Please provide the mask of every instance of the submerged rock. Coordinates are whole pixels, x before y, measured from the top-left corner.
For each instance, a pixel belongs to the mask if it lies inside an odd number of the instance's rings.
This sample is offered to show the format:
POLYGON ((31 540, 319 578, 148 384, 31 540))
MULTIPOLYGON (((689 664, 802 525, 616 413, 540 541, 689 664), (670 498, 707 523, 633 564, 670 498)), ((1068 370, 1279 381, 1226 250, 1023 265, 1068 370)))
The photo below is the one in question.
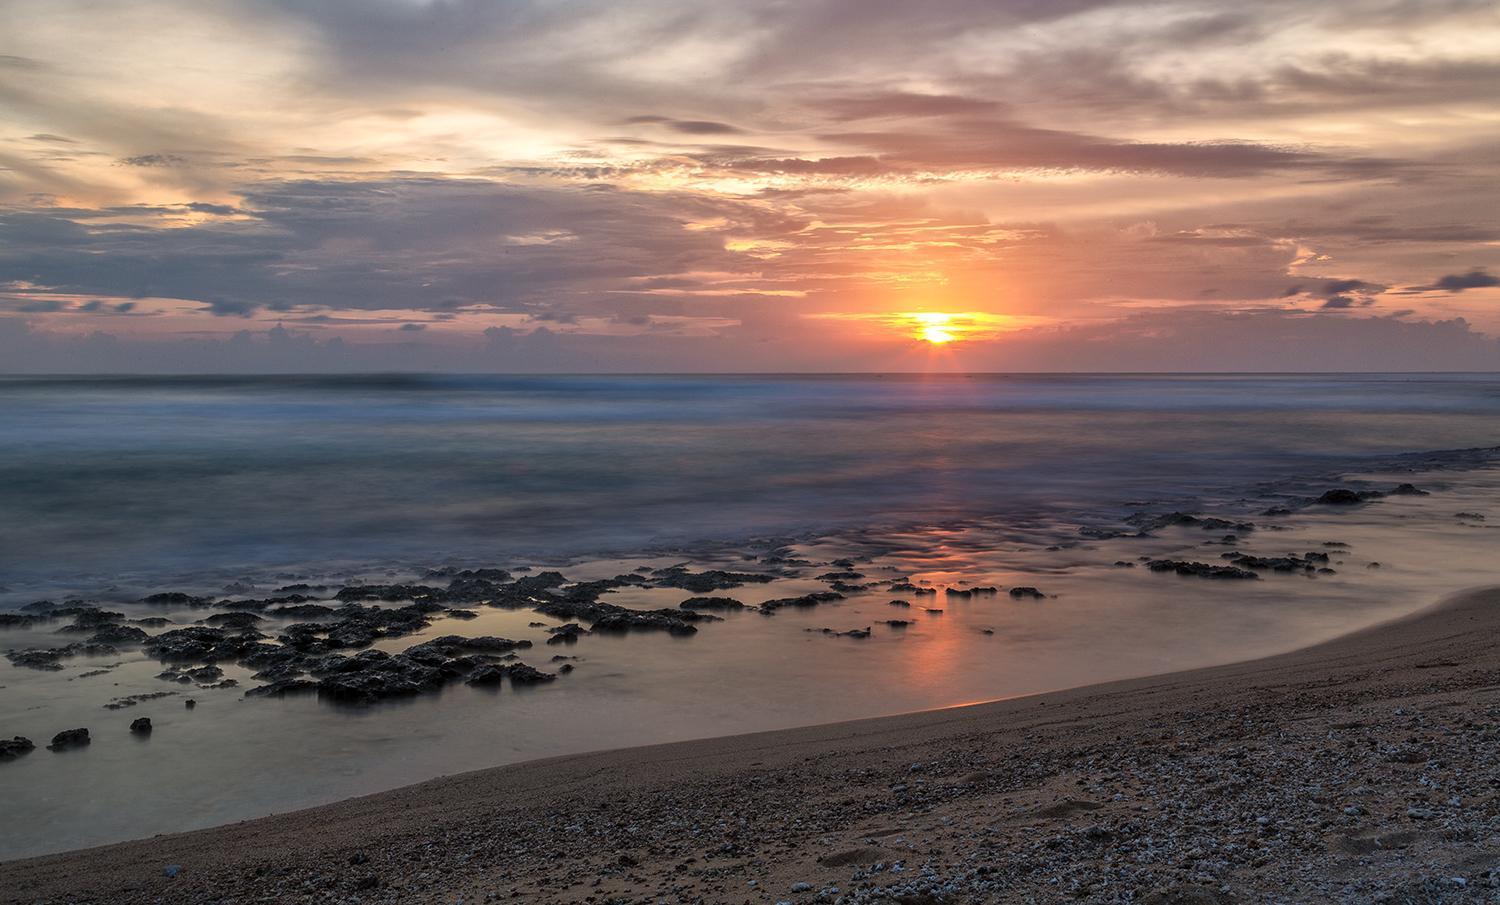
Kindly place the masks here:
POLYGON ((139 735, 148 735, 152 733, 153 729, 151 720, 146 717, 141 717, 134 720, 130 725, 130 732, 139 735))
POLYGON ((1259 579, 1259 575, 1250 570, 1231 566, 1215 565, 1206 563, 1170 560, 1151 560, 1146 565, 1152 572, 1175 572, 1180 575, 1195 576, 1212 579, 1251 580, 1259 579))
POLYGON ((747 608, 742 602, 734 598, 718 596, 699 596, 690 598, 679 604, 679 608, 689 610, 711 610, 724 611, 741 610, 747 608))
POLYGON ((57 733, 53 738, 51 743, 47 746, 49 750, 57 751, 90 745, 91 741, 88 728, 78 728, 57 733))
POLYGON ((28 737, 16 736, 8 740, 0 739, 0 761, 15 759, 34 750, 35 745, 28 737))
POLYGON ((773 614, 776 610, 788 607, 801 608, 807 608, 827 603, 845 599, 844 594, 832 590, 811 593, 795 597, 774 599, 763 602, 759 607, 759 611, 765 614, 773 614))
POLYGON ((1034 587, 1026 586, 1018 586, 1010 589, 1008 593, 1014 599, 1022 599, 1026 598, 1035 599, 1045 599, 1046 595, 1034 587))

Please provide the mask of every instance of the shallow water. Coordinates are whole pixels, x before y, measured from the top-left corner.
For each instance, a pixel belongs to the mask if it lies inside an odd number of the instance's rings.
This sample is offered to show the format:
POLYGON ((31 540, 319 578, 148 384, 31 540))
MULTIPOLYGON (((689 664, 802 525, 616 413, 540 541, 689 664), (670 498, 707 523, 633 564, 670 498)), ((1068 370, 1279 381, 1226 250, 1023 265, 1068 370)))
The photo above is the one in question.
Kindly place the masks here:
MULTIPOLYGON (((1493 446, 1497 381, 1346 378, 988 378, 976 380, 734 379, 592 379, 399 382, 78 382, 7 391, 28 402, 3 410, 41 445, 1 432, 5 469, 34 475, 28 484, 1 483, 7 513, 23 512, 33 531, 8 521, 3 540, 26 547, 27 567, 5 573, 14 603, 73 588, 135 616, 139 588, 219 591, 231 576, 262 582, 257 596, 294 577, 418 577, 420 567, 369 563, 476 558, 497 566, 557 566, 576 581, 690 560, 696 568, 759 569, 752 557, 774 546, 748 536, 801 532, 792 552, 815 563, 792 577, 722 592, 748 603, 824 589, 828 561, 852 556, 869 582, 907 576, 933 586, 1036 585, 1048 599, 913 597, 877 589, 812 609, 730 613, 687 638, 640 632, 548 647, 537 613, 483 609, 476 620, 440 620, 422 634, 378 642, 392 652, 441 634, 494 635, 537 641, 521 658, 544 669, 553 655, 577 656, 577 671, 541 688, 488 691, 460 685, 398 704, 340 708, 314 698, 244 699, 240 689, 189 689, 154 678, 162 666, 134 649, 101 661, 75 657, 57 674, 0 665, 0 733, 44 741, 61 729, 88 725, 96 741, 81 752, 38 751, 0 767, 0 793, 12 818, 0 826, 0 857, 16 857, 285 811, 449 773, 548 755, 898 713, 1221 662, 1290 649, 1410 611, 1464 587, 1492 583, 1493 528, 1455 512, 1487 512, 1500 525, 1500 475, 1483 455, 1401 459, 1406 450, 1493 446), (1225 583, 1116 566, 1143 556, 1218 560, 1221 533, 1180 526, 1145 537, 1079 542, 1078 524, 1114 524, 1131 509, 1195 508, 1236 517, 1327 487, 1335 469, 1382 487, 1411 480, 1432 491, 1348 509, 1319 507, 1257 521, 1237 547, 1260 555, 1328 549, 1337 574, 1225 583), (363 439, 362 482, 319 479, 363 439), (162 496, 184 467, 214 489, 162 496), (101 706, 119 696, 162 691, 179 693, 113 712, 101 706), (150 716, 157 729, 144 741, 126 731, 135 716, 150 716), (400 523, 342 517, 357 502, 400 523), (85 532, 91 506, 116 529, 85 532), (865 640, 821 634, 871 626, 865 640), (295 496, 297 521, 276 512, 295 496), (597 461, 607 477, 576 478, 597 461), (498 513, 530 511, 524 526, 498 513), (635 555, 587 553, 603 544, 635 555), (662 551, 663 538, 697 552, 662 551), (69 572, 75 561, 103 580, 69 572)), ((604 600, 642 609, 676 605, 688 592, 623 587, 604 600)), ((55 625, 0 633, 0 648, 58 645, 55 625)), ((186 624, 207 612, 150 610, 186 624)))

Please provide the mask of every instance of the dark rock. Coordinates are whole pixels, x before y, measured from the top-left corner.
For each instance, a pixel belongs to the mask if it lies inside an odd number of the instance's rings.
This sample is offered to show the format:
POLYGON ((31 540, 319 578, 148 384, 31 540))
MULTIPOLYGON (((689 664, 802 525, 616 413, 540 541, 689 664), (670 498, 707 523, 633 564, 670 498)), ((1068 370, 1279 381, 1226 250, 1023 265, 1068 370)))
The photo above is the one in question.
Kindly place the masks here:
POLYGON ((115 645, 132 645, 144 643, 149 636, 144 630, 132 626, 106 625, 98 630, 88 639, 91 644, 115 645))
POLYGON ((719 570, 709 570, 698 573, 689 572, 684 566, 675 566, 656 570, 651 573, 653 581, 657 586, 677 588, 700 594, 737 587, 745 584, 758 583, 767 583, 775 580, 775 576, 765 574, 730 572, 719 570))
POLYGON ((557 677, 553 674, 546 673, 522 663, 517 663, 506 667, 513 684, 524 685, 538 684, 552 681, 557 677))
POLYGON ((586 631, 577 623, 568 623, 560 626, 551 627, 546 631, 552 636, 547 639, 547 644, 575 643, 586 631))
MULTIPOLYGON (((653 611, 639 612, 622 609, 606 614, 593 621, 592 630, 596 632, 616 632, 641 629, 656 630, 664 630, 674 635, 685 635, 697 633, 697 627, 671 611, 653 611)), ((691 614, 698 617, 703 614, 691 614)))
POLYGON ((1409 483, 1401 483, 1389 492, 1393 495, 1431 495, 1426 491, 1422 490, 1409 483))
POLYGON ((486 664, 474 670, 467 679, 467 684, 477 686, 496 685, 501 684, 507 673, 509 667, 492 664, 486 664))
POLYGON ((746 608, 742 602, 733 598, 718 596, 700 596, 690 598, 679 604, 680 609, 695 610, 711 610, 722 611, 741 610, 746 608))
POLYGON ((20 628, 27 627, 33 624, 37 621, 37 617, 31 615, 19 613, 0 613, 0 629, 11 628, 20 628))
POLYGON ((283 697, 290 694, 304 693, 317 690, 319 682, 303 678, 295 678, 277 681, 250 689, 245 692, 245 697, 283 697))
POLYGON ((1260 578, 1255 572, 1241 568, 1197 562, 1190 562, 1170 560, 1151 560, 1146 565, 1153 572, 1175 572, 1180 575, 1194 576, 1215 579, 1252 580, 1260 578))
POLYGON ((59 660, 67 653, 65 648, 44 649, 34 648, 11 650, 6 652, 5 656, 12 664, 18 667, 50 671, 58 671, 63 668, 59 660))
POLYGON ((888 601, 888 605, 899 607, 908 608, 911 606, 910 602, 902 599, 895 599, 888 601))
POLYGON ((893 628, 904 628, 910 625, 914 624, 912 620, 894 619, 892 620, 886 620, 879 623, 887 625, 893 628))
POLYGON ((33 751, 36 745, 29 739, 21 736, 16 736, 8 740, 0 739, 0 761, 11 760, 33 751))
POLYGON ((153 729, 150 718, 142 717, 134 720, 130 726, 130 731, 135 734, 144 735, 148 735, 152 733, 153 729))
POLYGON ((47 746, 49 750, 57 751, 90 745, 91 741, 88 729, 84 728, 61 731, 54 736, 51 743, 47 746))
POLYGON ((166 592, 153 594, 141 599, 141 603, 150 605, 190 607, 194 608, 209 606, 212 602, 210 598, 195 596, 180 592, 166 592))
POLYGON ((310 603, 299 603, 276 607, 268 611, 269 615, 284 618, 308 619, 332 616, 334 609, 325 605, 310 603))
POLYGON ((262 617, 250 612, 231 612, 211 615, 204 620, 209 625, 227 628, 252 628, 257 624, 264 621, 262 617))
POLYGON ((847 637, 857 639, 866 639, 870 637, 871 633, 871 629, 867 627, 863 629, 857 629, 840 632, 829 628, 823 628, 818 630, 812 629, 804 629, 809 632, 819 631, 823 634, 835 637, 847 637))
POLYGON ((1024 586, 1010 588, 1008 594, 1014 599, 1021 599, 1025 598, 1036 599, 1045 599, 1046 595, 1034 587, 1024 586))
POLYGON ((1326 491, 1315 502, 1321 505, 1355 505, 1363 502, 1370 498, 1367 492, 1358 492, 1345 488, 1339 488, 1326 491))
POLYGON ((830 590, 806 594, 798 597, 784 598, 779 598, 763 602, 759 607, 759 611, 765 614, 770 614, 779 609, 788 607, 807 608, 844 599, 846 597, 841 593, 830 590))

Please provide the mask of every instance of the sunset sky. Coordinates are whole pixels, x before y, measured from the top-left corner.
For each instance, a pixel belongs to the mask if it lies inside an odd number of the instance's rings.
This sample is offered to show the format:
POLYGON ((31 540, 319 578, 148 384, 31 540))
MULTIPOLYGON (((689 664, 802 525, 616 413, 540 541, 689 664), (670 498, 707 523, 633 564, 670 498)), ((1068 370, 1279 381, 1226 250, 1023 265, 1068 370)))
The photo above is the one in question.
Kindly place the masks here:
POLYGON ((414 0, 5 0, 0 5, 0 371, 457 369, 490 371, 1500 369, 1500 7, 1491 0, 1092 2, 1088 0, 747 0, 731 3, 414 0))

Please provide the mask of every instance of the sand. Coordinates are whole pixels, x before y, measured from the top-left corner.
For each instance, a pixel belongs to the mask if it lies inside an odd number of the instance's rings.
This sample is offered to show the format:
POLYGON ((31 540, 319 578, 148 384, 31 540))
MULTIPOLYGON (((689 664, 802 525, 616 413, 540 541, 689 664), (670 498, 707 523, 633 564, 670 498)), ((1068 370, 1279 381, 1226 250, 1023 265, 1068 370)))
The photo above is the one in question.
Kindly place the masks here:
POLYGON ((801 902, 1144 901, 1151 902, 1496 901, 1500 890, 1500 588, 1460 595, 1416 615, 1296 652, 1250 662, 897 717, 551 759, 458 775, 327 806, 212 829, 0 864, 0 902, 801 902))

